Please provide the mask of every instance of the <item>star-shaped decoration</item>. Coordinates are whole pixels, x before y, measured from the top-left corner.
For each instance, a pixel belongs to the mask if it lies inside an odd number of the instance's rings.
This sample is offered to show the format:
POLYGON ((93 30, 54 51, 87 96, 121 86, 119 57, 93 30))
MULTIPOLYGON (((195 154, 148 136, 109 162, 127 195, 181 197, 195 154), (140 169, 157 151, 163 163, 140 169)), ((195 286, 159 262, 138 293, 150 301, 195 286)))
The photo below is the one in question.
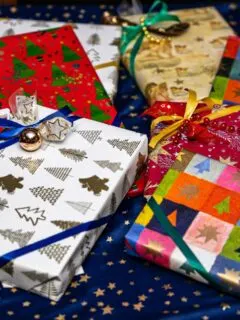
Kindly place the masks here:
POLYGON ((126 260, 124 259, 122 259, 118 262, 121 264, 126 264, 126 260))
POLYGON ((203 316, 202 316, 201 320, 209 320, 209 317, 205 315, 203 316))
POLYGON ((93 293, 97 296, 96 297, 104 296, 105 294, 105 289, 101 289, 99 288, 93 293))
POLYGON ((192 293, 196 296, 201 296, 201 292, 197 290, 192 293))
POLYGON ((181 298, 182 303, 183 302, 187 302, 188 300, 188 298, 184 296, 182 297, 181 298))
POLYGON ((112 261, 108 261, 106 264, 109 266, 113 266, 114 264, 114 262, 112 261))
POLYGON ((131 224, 130 223, 130 221, 129 220, 125 220, 124 224, 127 225, 131 224))
POLYGON ((69 129, 71 126, 70 122, 67 121, 67 120, 59 118, 54 118, 56 119, 46 121, 46 123, 43 123, 42 126, 46 126, 48 132, 46 136, 46 138, 50 140, 51 141, 62 141, 68 133, 69 129))
POLYGON ((180 162, 182 162, 182 157, 186 154, 184 152, 180 151, 177 156, 176 159, 177 160, 180 162))
POLYGON ((104 305, 105 304, 101 301, 97 303, 98 307, 103 307, 104 305))
POLYGON ((101 314, 105 315, 110 314, 111 315, 113 310, 115 309, 113 308, 109 305, 106 306, 102 308, 103 313, 101 314))
POLYGON ((108 236, 106 241, 110 243, 113 241, 112 237, 110 236, 108 236))
POLYGON ((161 287, 165 290, 171 290, 172 288, 171 284, 165 284, 161 287))
POLYGON ((124 290, 119 290, 115 293, 117 293, 117 295, 122 295, 123 291, 124 290))
POLYGON ((11 292, 14 293, 16 293, 18 291, 17 288, 13 287, 12 289, 11 287, 11 292))
POLYGON ((144 308, 144 304, 143 306, 142 302, 137 302, 139 303, 133 304, 133 309, 139 312, 141 312, 142 308, 144 308))
POLYGON ((147 296, 143 294, 138 296, 138 300, 144 302, 145 300, 146 302, 147 296))
POLYGON ((109 282, 108 287, 108 289, 112 290, 116 288, 116 283, 109 282))
POLYGON ((15 313, 13 311, 9 310, 10 311, 7 311, 8 316, 13 316, 15 313))
POLYGON ((168 300, 163 303, 166 305, 170 305, 171 303, 172 302, 168 300))
POLYGON ((78 301, 76 300, 78 299, 74 298, 69 301, 72 303, 76 303, 78 301))
POLYGON ((146 247, 146 255, 151 255, 153 259, 157 258, 162 256, 162 253, 165 249, 162 244, 155 240, 150 240, 152 239, 148 240, 146 247))
POLYGON ((81 304, 83 306, 87 306, 88 304, 88 302, 86 301, 82 301, 81 304))
POLYGON ((227 281, 228 282, 232 282, 230 283, 236 284, 238 285, 240 281, 240 271, 238 271, 233 268, 232 269, 224 268, 224 273, 217 273, 218 276, 222 279, 227 281))
POLYGON ((90 312, 92 312, 93 313, 97 311, 97 309, 93 307, 91 309, 90 307, 90 312))
POLYGON ((229 157, 224 159, 224 158, 220 156, 219 159, 219 161, 225 164, 233 166, 236 164, 238 163, 234 161, 232 161, 230 155, 229 157))
POLYGON ((170 292, 167 293, 167 296, 171 297, 175 295, 175 293, 170 291, 170 292))
POLYGON ((218 235, 221 234, 217 231, 217 227, 212 225, 204 225, 201 230, 199 227, 198 231, 199 233, 196 237, 196 239, 201 238, 205 238, 204 243, 206 243, 210 241, 211 240, 218 241, 218 235))
POLYGON ((54 306, 58 303, 56 301, 50 301, 50 305, 54 306))
POLYGON ((129 306, 129 302, 125 301, 123 301, 122 304, 123 307, 128 307, 129 306))
POLYGON ((80 285, 77 281, 73 281, 71 284, 71 288, 76 288, 80 285))
POLYGON ((199 192, 200 191, 198 186, 191 184, 187 184, 180 187, 180 195, 184 197, 188 200, 191 200, 197 196, 199 192))
POLYGON ((89 274, 83 274, 85 275, 81 275, 80 278, 80 282, 84 282, 87 283, 88 281, 88 280, 92 277, 87 275, 89 274))
POLYGON ((177 79, 175 82, 177 85, 183 84, 184 81, 182 80, 177 79))
POLYGON ((26 301, 22 303, 23 307, 29 307, 31 304, 31 302, 27 301, 26 301))
POLYGON ((154 289, 153 288, 149 288, 148 291, 149 293, 153 293, 154 291, 154 289))
POLYGON ((221 303, 220 307, 221 307, 223 311, 227 311, 226 310, 231 308, 229 304, 227 303, 223 303, 225 302, 221 303))
POLYGON ((139 96, 137 95, 133 95, 130 97, 134 100, 138 100, 139 98, 139 96))
POLYGON ((55 320, 65 320, 66 319, 65 316, 66 315, 60 314, 56 317, 55 316, 55 320))

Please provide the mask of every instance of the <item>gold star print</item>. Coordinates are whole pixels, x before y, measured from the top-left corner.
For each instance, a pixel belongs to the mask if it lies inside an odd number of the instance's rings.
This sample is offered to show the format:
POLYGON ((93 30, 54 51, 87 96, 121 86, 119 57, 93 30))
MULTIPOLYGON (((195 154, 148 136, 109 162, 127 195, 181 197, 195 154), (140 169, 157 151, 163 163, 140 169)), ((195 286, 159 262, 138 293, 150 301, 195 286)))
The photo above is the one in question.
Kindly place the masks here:
POLYGON ((86 284, 91 277, 86 274, 82 275, 81 274, 80 281, 81 282, 85 282, 86 284))
POLYGON ((138 297, 139 301, 143 301, 142 302, 146 301, 147 297, 147 296, 143 294, 139 296, 138 297))
POLYGON ((49 303, 53 306, 54 306, 58 303, 56 301, 52 301, 49 303))
POLYGON ((97 296, 95 297, 104 296, 105 292, 105 290, 103 289, 98 288, 98 289, 93 293, 97 296))
POLYGON ((28 301, 24 301, 26 302, 23 302, 22 306, 23 304, 23 307, 28 307, 32 304, 28 301))
POLYGON ((190 200, 196 197, 198 194, 200 190, 199 190, 198 186, 191 184, 187 184, 189 185, 184 185, 184 186, 180 188, 180 195, 185 197, 188 200, 190 200))
POLYGON ((173 292, 168 292, 167 296, 171 297, 175 295, 175 293, 173 292))
POLYGON ((201 292, 199 291, 195 291, 192 293, 196 296, 201 296, 201 292))
POLYGON ((133 309, 140 312, 143 307, 144 309, 144 304, 143 306, 142 302, 137 302, 139 303, 133 304, 133 309))
POLYGON ((171 284, 165 284, 161 287, 165 290, 171 290, 172 288, 171 284))
POLYGON ((40 319, 40 314, 36 314, 35 316, 34 314, 34 319, 40 319))
POLYGON ((229 156, 228 158, 224 159, 224 158, 220 156, 219 159, 219 161, 225 164, 235 166, 233 165, 237 164, 237 162, 231 161, 231 157, 229 156))
POLYGON ((115 309, 113 308, 109 305, 105 306, 103 309, 102 307, 103 315, 112 314, 112 311, 115 309))
POLYGON ((14 315, 14 312, 10 310, 6 312, 8 313, 7 314, 10 316, 14 315))
POLYGON ((56 317, 55 316, 55 320, 65 320, 66 319, 65 316, 66 315, 60 314, 56 317))
POLYGON ((86 306, 88 304, 87 301, 83 301, 81 304, 82 306, 86 306))
POLYGON ((71 284, 71 288, 77 288, 79 285, 80 284, 76 281, 73 281, 71 284))
POLYGON ((237 284, 238 286, 240 279, 240 272, 235 270, 235 269, 232 268, 232 269, 225 268, 224 271, 224 273, 217 273, 218 276, 224 280, 228 281, 226 282, 232 282, 230 283, 237 284))
POLYGON ((126 262, 126 260, 122 259, 118 262, 121 264, 125 264, 126 262))
POLYGON ((96 313, 97 309, 92 307, 91 309, 90 307, 90 312, 94 313, 95 311, 96 313))
POLYGON ((122 301, 122 306, 124 307, 128 307, 129 306, 129 302, 124 301, 123 303, 122 301))
POLYGON ((153 293, 154 291, 154 289, 153 288, 149 288, 148 291, 149 293, 153 293))
POLYGON ((106 241, 110 243, 113 241, 112 237, 110 236, 108 236, 106 241))
POLYGON ((116 288, 116 284, 115 283, 111 283, 111 281, 108 285, 108 287, 111 291, 112 290, 116 288))
POLYGON ((104 305, 104 303, 100 301, 100 302, 97 303, 98 307, 103 307, 104 305))
POLYGON ((204 316, 200 319, 203 320, 209 320, 209 317, 208 316, 204 316))
POLYGON ((117 295, 122 295, 123 291, 124 290, 118 290, 117 293, 117 295))
POLYGON ((154 240, 149 240, 146 246, 146 252, 147 256, 148 254, 152 256, 153 258, 154 259, 158 257, 160 257, 162 256, 162 252, 166 249, 162 246, 162 244, 154 240))
POLYGON ((188 301, 188 297, 187 299, 184 295, 182 298, 181 296, 181 301, 183 302, 187 302, 188 301))
POLYGON ((220 234, 217 230, 217 228, 216 226, 208 225, 204 225, 202 229, 198 229, 199 234, 196 237, 196 239, 201 238, 205 238, 204 243, 206 243, 210 241, 211 240, 217 241, 218 239, 218 237, 216 237, 220 234))
POLYGON ((11 292, 14 293, 16 293, 18 291, 17 288, 13 287, 12 289, 11 287, 11 292))
POLYGON ((231 308, 229 304, 222 302, 224 303, 221 303, 220 307, 221 307, 223 311, 227 311, 226 310, 231 308))
POLYGON ((182 157, 186 154, 184 152, 180 151, 177 156, 176 159, 180 162, 182 162, 182 157))
POLYGON ((111 261, 108 261, 107 264, 109 266, 111 266, 115 264, 111 261))
POLYGON ((78 301, 76 300, 78 299, 74 298, 69 301, 72 303, 74 303, 78 301))

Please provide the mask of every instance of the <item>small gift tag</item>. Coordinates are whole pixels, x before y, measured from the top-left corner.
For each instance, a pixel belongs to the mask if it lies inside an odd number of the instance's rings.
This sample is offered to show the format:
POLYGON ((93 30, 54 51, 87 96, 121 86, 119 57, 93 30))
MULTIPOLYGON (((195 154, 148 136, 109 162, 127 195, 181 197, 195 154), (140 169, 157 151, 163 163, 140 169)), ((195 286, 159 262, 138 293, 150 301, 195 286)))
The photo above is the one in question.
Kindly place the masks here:
POLYGON ((16 112, 15 117, 19 120, 25 124, 30 124, 36 121, 38 116, 38 110, 37 105, 36 96, 32 96, 28 97, 21 95, 17 95, 16 98, 16 112))

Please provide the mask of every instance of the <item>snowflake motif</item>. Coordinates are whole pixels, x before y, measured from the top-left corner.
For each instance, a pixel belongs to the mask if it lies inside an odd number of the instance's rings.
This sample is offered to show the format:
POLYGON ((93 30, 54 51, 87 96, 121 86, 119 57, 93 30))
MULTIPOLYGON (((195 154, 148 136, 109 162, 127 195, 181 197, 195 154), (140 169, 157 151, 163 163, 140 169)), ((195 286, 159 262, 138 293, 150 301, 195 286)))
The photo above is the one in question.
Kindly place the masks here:
POLYGON ((159 155, 158 158, 158 166, 162 169, 168 169, 172 166, 173 162, 173 158, 172 160, 171 156, 164 156, 166 157, 159 155))

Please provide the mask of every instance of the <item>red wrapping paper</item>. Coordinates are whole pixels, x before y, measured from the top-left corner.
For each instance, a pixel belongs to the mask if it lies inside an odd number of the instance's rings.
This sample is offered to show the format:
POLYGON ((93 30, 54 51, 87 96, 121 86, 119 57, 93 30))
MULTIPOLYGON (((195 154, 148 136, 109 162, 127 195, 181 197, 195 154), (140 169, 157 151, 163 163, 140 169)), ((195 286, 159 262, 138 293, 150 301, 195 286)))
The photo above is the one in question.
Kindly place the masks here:
POLYGON ((117 114, 84 50, 70 26, 65 26, 60 28, 1 38, 0 41, 0 103, 1 107, 9 107, 8 99, 14 92, 21 87, 24 89, 26 95, 31 95, 36 92, 39 104, 54 109, 68 105, 76 115, 111 124, 117 114))

